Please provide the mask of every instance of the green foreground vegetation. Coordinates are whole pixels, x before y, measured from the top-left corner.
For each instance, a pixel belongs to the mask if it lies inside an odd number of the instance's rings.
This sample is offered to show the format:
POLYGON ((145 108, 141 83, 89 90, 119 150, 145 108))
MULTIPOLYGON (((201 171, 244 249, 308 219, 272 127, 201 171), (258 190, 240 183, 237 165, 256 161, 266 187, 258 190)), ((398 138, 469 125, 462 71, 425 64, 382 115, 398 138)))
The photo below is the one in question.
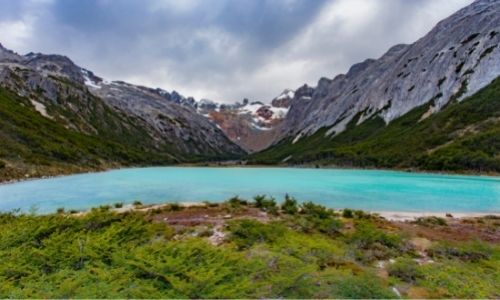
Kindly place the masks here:
MULTIPOLYGON (((61 208, 57 214, 41 215, 5 213, 0 216, 0 297, 5 298, 304 298, 397 298, 399 293, 405 297, 421 298, 432 297, 461 298, 498 298, 500 289, 500 248, 497 244, 480 241, 433 241, 423 251, 415 242, 411 233, 377 216, 358 211, 345 210, 337 212, 309 202, 300 205, 289 196, 280 207, 275 200, 260 195, 251 202, 234 198, 223 204, 209 204, 204 208, 183 208, 176 204, 146 211, 114 212, 108 207, 101 207, 81 215, 65 213, 61 208), (202 214, 215 211, 240 217, 224 218, 223 224, 194 224, 183 226, 168 224, 165 220, 179 214, 195 213, 197 209, 202 214), (218 225, 225 234, 224 240, 216 245, 209 241, 218 225), (267 219, 263 220, 250 216, 252 211, 266 211, 267 219)), ((424 229, 441 231, 447 227, 447 220, 436 218, 420 219, 414 225, 424 229)), ((499 219, 492 217, 473 221, 498 231, 499 219)))
POLYGON ((375 116, 356 126, 361 114, 354 117, 345 131, 332 137, 324 136, 329 128, 324 128, 312 135, 301 139, 293 145, 290 138, 266 150, 250 157, 250 162, 258 164, 275 164, 287 159, 287 163, 296 164, 340 165, 345 166, 386 168, 414 168, 424 170, 489 172, 500 173, 500 78, 497 79, 474 95, 460 102, 452 101, 442 110, 425 118, 422 118, 434 103, 434 99, 423 105, 394 120, 387 125, 381 117, 375 116))

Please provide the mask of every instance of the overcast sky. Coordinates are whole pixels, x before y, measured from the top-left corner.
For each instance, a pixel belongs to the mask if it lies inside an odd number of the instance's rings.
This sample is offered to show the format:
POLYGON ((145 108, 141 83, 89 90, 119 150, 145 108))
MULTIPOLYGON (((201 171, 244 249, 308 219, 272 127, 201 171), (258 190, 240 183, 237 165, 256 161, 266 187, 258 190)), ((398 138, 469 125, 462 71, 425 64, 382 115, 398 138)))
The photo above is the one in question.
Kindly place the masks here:
POLYGON ((413 42, 425 34, 439 21, 472 2, 471 0, 211 0, 0 0, 0 43, 19 53, 35 52, 65 54, 79 65, 108 80, 122 80, 138 84, 178 91, 185 95, 225 102, 235 102, 245 98, 267 102, 286 88, 296 88, 305 83, 315 86, 321 76, 331 78, 340 73, 345 73, 351 65, 367 58, 378 58, 394 44, 413 42))

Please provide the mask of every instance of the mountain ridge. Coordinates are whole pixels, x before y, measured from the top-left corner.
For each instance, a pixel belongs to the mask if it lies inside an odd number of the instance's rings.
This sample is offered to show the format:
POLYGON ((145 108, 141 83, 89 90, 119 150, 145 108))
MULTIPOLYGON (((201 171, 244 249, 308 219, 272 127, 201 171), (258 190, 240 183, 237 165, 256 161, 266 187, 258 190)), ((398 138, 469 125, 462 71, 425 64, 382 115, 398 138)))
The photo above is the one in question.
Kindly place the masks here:
POLYGON ((455 96, 459 100, 471 95, 500 75, 499 35, 500 29, 500 1, 479 0, 440 22, 426 35, 410 45, 400 44, 392 47, 378 59, 368 59, 352 66, 346 74, 340 74, 331 79, 321 78, 314 90, 309 98, 295 97, 292 101, 289 113, 279 128, 280 133, 277 142, 292 135, 297 141, 302 136, 309 135, 326 126, 332 127, 328 135, 342 132, 347 124, 358 112, 365 111, 360 122, 376 114, 381 115, 386 123, 435 97, 437 101, 433 111, 437 111, 446 104, 455 96))
MULTIPOLYGON (((40 126, 54 129, 59 135, 64 131, 94 138, 96 147, 106 152, 111 148, 130 147, 133 154, 126 151, 118 156, 129 156, 130 160, 123 158, 113 161, 111 154, 101 161, 98 154, 87 149, 77 155, 82 159, 72 162, 93 168, 99 168, 99 164, 125 165, 156 162, 167 163, 245 159, 248 152, 250 161, 302 163, 316 141, 321 147, 346 136, 361 143, 375 131, 390 128, 393 121, 407 118, 419 110, 419 120, 413 126, 468 98, 476 95, 479 90, 492 85, 500 74, 500 1, 478 0, 437 24, 429 33, 412 44, 399 44, 392 47, 378 59, 367 59, 352 66, 346 74, 340 74, 331 79, 322 76, 315 87, 305 84, 294 90, 286 89, 267 104, 246 99, 232 104, 223 104, 205 99, 197 100, 172 91, 131 84, 123 81, 108 81, 75 64, 65 55, 31 53, 20 55, 0 45, 0 87, 6 102, 4 114, 9 115, 13 123, 20 120, 21 107, 38 113, 43 119, 33 118, 40 126), (352 132, 359 132, 361 138, 351 137, 352 132), (289 148, 305 153, 290 152, 289 148), (420 114, 422 106, 428 110, 420 114), (289 153, 284 156, 272 154, 289 153), (142 150, 144 159, 139 158, 142 150)), ((38 160, 61 163, 61 157, 68 159, 70 145, 78 142, 58 137, 66 142, 60 152, 50 144, 50 152, 42 147, 34 152, 29 149, 30 138, 41 139, 44 133, 28 132, 10 128, 5 122, 5 128, 0 128, 0 134, 13 144, 8 146, 25 154, 16 156, 8 151, 0 152, 0 159, 6 160, 8 166, 26 165, 28 170, 38 160)), ((356 156, 349 158, 348 164, 366 165, 356 161, 356 156)), ((377 163, 373 165, 387 166, 392 164, 377 163)), ((483 127, 470 124, 480 131, 483 127)), ((328 163, 324 156, 321 163, 328 163)))

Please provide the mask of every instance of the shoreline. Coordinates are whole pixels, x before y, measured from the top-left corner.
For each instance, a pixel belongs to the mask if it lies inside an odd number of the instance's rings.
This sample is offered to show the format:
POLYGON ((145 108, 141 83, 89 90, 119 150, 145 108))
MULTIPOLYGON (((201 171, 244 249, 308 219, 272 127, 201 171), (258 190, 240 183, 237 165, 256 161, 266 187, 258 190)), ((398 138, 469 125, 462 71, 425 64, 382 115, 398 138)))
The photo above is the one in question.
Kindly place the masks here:
MULTIPOLYGON (((374 211, 362 210, 371 214, 380 216, 389 221, 396 222, 414 221, 418 218, 435 217, 446 219, 458 219, 477 218, 491 216, 500 217, 500 212, 420 212, 396 211, 374 211)), ((165 208, 174 203, 157 203, 137 206, 130 203, 124 204, 119 208, 115 208, 111 206, 110 210, 117 213, 123 213, 135 211, 138 212, 145 212, 165 208)), ((207 208, 210 206, 203 202, 174 202, 178 205, 184 208, 207 208)), ((73 215, 79 216, 84 215, 90 212, 93 208, 85 209, 73 215)), ((345 209, 330 208, 339 214, 345 209)), ((212 205, 221 205, 225 202, 211 202, 212 205)))
POLYGON ((299 169, 336 170, 369 171, 376 171, 399 172, 414 174, 446 175, 451 176, 473 176, 491 178, 495 178, 500 177, 500 173, 493 173, 489 172, 485 173, 464 171, 462 172, 451 172, 411 169, 400 169, 396 168, 392 169, 388 168, 362 168, 331 165, 317 167, 314 165, 293 165, 277 164, 273 165, 263 164, 240 164, 196 163, 181 163, 183 164, 168 165, 124 166, 113 168, 109 168, 70 173, 63 173, 55 175, 49 175, 35 176, 24 178, 0 179, 0 186, 5 185, 36 180, 51 179, 61 177, 95 173, 95 174, 112 171, 127 169, 152 168, 166 168, 171 167, 188 168, 192 167, 205 168, 282 168, 299 169))
POLYGON ((423 217, 437 217, 446 219, 451 218, 456 219, 475 218, 489 216, 493 216, 500 217, 500 212, 485 213, 483 212, 421 212, 413 212, 383 211, 374 211, 369 213, 377 214, 386 219, 390 221, 411 221, 423 217))

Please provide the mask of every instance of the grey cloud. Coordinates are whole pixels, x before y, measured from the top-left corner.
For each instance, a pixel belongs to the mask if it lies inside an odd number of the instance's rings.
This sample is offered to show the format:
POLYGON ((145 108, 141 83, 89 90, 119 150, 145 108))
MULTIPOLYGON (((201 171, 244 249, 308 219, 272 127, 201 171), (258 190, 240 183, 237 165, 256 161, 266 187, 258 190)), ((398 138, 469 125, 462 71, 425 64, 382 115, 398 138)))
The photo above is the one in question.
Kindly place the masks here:
MULTIPOLYGON (((246 98, 267 101, 285 88, 294 88, 304 83, 314 84, 321 76, 333 77, 336 73, 345 72, 350 65, 366 58, 379 56, 393 44, 412 41, 430 29, 435 23, 471 1, 467 0, 274 0, 182 0, 174 1, 148 0, 144 1, 118 0, 35 0, 13 1, 1 0, 0 24, 21 20, 30 20, 31 36, 15 41, 19 52, 37 51, 66 54, 80 64, 109 79, 127 80, 136 83, 162 87, 168 90, 177 90, 184 94, 210 98, 220 101, 232 102, 246 98), (337 12, 335 8, 353 11, 337 12), (29 19, 25 15, 35 15, 29 19)), ((3 40, 0 31, 0 41, 8 47, 10 40, 3 40)), ((12 32, 6 37, 17 38, 12 32)))

